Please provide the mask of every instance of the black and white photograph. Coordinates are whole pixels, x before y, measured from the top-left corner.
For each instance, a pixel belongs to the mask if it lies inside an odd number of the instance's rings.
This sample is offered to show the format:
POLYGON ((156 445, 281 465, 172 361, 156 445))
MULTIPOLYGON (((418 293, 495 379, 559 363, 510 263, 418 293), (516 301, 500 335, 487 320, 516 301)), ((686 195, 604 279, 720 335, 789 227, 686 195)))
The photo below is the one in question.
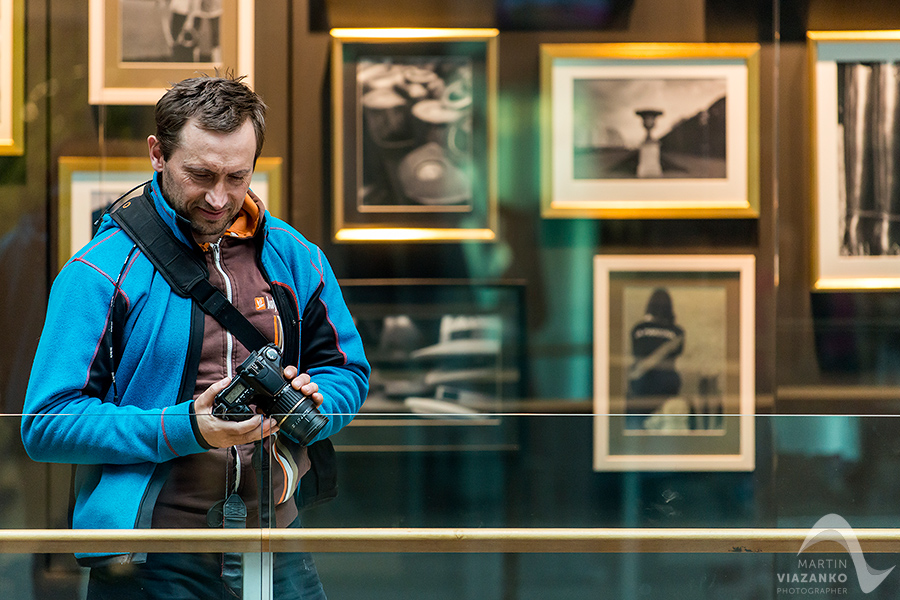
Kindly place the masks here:
POLYGON ((421 57, 377 57, 361 60, 357 66, 357 107, 362 124, 361 173, 357 193, 359 211, 424 207, 471 211, 473 192, 472 114, 473 92, 473 65, 469 57, 421 57))
POLYGON ((252 85, 254 70, 255 0, 89 0, 89 100, 91 104, 120 104, 153 105, 172 82, 194 75, 198 72, 232 71, 245 77, 245 82, 252 85))
POLYGON ((600 470, 749 470, 752 466, 752 446, 753 384, 754 258, 750 256, 599 256, 595 258, 595 469, 600 470))
POLYGON ((814 164, 815 187, 813 211, 815 217, 813 286, 818 289, 895 289, 900 287, 900 180, 900 56, 900 36, 895 32, 870 32, 861 40, 859 32, 828 31, 808 33, 811 53, 814 58, 812 108, 816 144, 814 164))
POLYGON ((900 115, 898 111, 898 96, 900 92, 900 62, 857 63, 848 63, 838 62, 839 124, 842 134, 843 154, 837 173, 843 173, 839 211, 842 232, 841 254, 851 256, 900 255, 900 134, 900 115))
POLYGON ((495 156, 496 98, 496 30, 417 29, 401 38, 396 30, 352 30, 332 30, 332 68, 334 203, 333 219, 335 241, 377 240, 494 240, 496 224, 495 156))
POLYGON ((726 81, 722 79, 576 79, 574 83, 573 163, 575 179, 685 178, 692 179, 726 178, 727 174, 726 81))
POLYGON ((753 218, 758 216, 759 123, 758 74, 759 47, 755 44, 542 44, 541 49, 541 118, 542 216, 552 218, 753 218))
POLYGON ((726 289, 720 284, 686 286, 660 281, 656 284, 638 283, 626 285, 622 291, 623 313, 620 350, 624 350, 625 367, 619 375, 620 392, 624 389, 624 410, 628 432, 647 431, 686 434, 693 432, 719 431, 723 428, 724 398, 723 391, 726 375, 726 289))
POLYGON ((372 367, 369 395, 362 410, 368 413, 405 413, 429 416, 491 416, 501 410, 503 403, 521 398, 524 375, 521 371, 524 306, 524 286, 515 281, 486 284, 429 280, 390 281, 344 280, 342 284, 348 305, 352 309, 372 367))
POLYGON ((119 0, 122 24, 121 55, 124 62, 220 63, 222 55, 220 36, 220 23, 223 11, 223 0, 119 0))

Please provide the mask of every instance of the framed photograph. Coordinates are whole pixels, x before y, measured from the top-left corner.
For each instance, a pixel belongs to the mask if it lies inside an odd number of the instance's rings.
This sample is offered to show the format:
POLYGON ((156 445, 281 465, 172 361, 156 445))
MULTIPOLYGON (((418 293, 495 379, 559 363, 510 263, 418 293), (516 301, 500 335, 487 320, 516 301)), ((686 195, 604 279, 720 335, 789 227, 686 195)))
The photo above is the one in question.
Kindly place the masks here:
POLYGON ((254 0, 89 0, 89 100, 91 104, 153 105, 173 83, 198 74, 230 71, 246 77, 245 82, 252 86, 254 61, 254 0))
POLYGON ((24 149, 24 0, 0 0, 0 155, 23 155, 24 149))
MULTIPOLYGON (((108 206, 125 193, 149 180, 153 173, 149 158, 111 157, 60 157, 59 162, 60 193, 59 208, 58 267, 62 267, 74 253, 90 241, 96 231, 96 223, 108 206)), ((269 211, 276 216, 281 216, 281 158, 268 158, 262 157, 258 159, 250 187, 264 203, 269 211)))
POLYGON ((334 235, 336 241, 398 241, 494 240, 496 234, 495 145, 496 110, 497 30, 489 29, 332 29, 332 56, 334 235))
POLYGON ((814 289, 883 289, 900 288, 900 115, 897 96, 900 75, 900 31, 811 31, 808 36, 812 90, 810 95, 814 154, 812 190, 814 220, 813 285, 814 289))
POLYGON ((391 451, 477 449, 481 451, 509 449, 508 429, 500 427, 504 405, 522 399, 525 385, 525 281, 519 280, 401 279, 346 279, 339 281, 349 309, 354 318, 372 368, 369 393, 358 416, 336 441, 342 450, 357 449, 391 451))
POLYGON ((594 467, 596 471, 749 471, 754 469, 755 358, 755 261, 752 255, 670 256, 595 256, 594 391, 595 432, 594 467))
POLYGON ((523 381, 522 366, 524 347, 524 282, 517 280, 478 281, 433 279, 350 279, 341 281, 342 290, 361 336, 373 370, 364 412, 479 415, 497 412, 504 400, 519 399, 523 381))
POLYGON ((541 44, 541 102, 542 216, 553 218, 750 218, 758 216, 759 178, 759 46, 755 44, 714 44, 696 43, 648 44, 615 43, 611 44, 541 44))

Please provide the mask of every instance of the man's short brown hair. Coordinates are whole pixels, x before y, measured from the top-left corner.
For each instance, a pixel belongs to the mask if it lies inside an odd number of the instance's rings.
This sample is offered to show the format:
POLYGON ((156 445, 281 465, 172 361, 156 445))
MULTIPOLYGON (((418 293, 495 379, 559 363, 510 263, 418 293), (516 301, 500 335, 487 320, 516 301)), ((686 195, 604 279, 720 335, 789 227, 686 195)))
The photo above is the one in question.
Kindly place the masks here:
POLYGON ((205 75, 183 80, 173 85, 156 104, 155 114, 156 126, 156 136, 160 143, 163 158, 167 160, 178 146, 180 133, 189 120, 195 119, 198 126, 205 130, 221 133, 231 133, 239 129, 247 119, 251 120, 256 136, 256 148, 255 159, 260 156, 264 142, 266 105, 262 99, 242 81, 244 77, 236 77, 229 74, 223 77, 205 75))

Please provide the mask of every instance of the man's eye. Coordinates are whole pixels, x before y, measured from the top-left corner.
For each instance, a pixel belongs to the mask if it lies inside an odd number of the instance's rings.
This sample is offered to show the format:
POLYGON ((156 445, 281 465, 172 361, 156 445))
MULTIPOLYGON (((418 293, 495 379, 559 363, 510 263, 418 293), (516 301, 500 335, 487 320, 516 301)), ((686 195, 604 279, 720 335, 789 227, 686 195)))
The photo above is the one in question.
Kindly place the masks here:
POLYGON ((207 182, 213 180, 213 175, 208 173, 191 173, 191 178, 196 181, 203 182, 207 182))

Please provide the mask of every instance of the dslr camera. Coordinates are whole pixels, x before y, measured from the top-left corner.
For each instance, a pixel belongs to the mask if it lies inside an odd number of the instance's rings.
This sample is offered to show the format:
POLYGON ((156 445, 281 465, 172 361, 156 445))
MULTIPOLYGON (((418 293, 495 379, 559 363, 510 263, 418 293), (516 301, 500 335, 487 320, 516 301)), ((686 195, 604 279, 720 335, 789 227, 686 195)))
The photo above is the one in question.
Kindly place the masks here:
POLYGON ((223 420, 242 421, 257 416, 250 404, 256 405, 263 414, 275 418, 281 432, 302 445, 307 445, 328 422, 328 418, 320 413, 311 398, 296 391, 284 377, 280 362, 280 350, 273 344, 269 344, 252 353, 240 366, 229 385, 215 397, 212 410, 213 415, 223 420))

